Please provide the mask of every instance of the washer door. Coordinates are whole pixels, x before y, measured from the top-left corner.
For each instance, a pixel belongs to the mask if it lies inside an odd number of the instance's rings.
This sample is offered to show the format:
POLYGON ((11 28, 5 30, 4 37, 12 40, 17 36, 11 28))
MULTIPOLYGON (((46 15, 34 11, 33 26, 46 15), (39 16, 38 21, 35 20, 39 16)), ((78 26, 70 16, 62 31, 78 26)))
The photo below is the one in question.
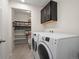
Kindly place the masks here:
POLYGON ((35 51, 36 53, 37 49, 37 43, 34 39, 33 37, 32 40, 32 45, 33 51, 35 51))
POLYGON ((37 42, 35 40, 34 47, 35 53, 37 50, 37 42))
POLYGON ((35 42, 33 37, 32 40, 32 47, 34 52, 34 42, 35 42))
POLYGON ((39 44, 38 48, 38 52, 40 59, 53 59, 53 56, 51 51, 48 46, 44 43, 43 42, 39 44))

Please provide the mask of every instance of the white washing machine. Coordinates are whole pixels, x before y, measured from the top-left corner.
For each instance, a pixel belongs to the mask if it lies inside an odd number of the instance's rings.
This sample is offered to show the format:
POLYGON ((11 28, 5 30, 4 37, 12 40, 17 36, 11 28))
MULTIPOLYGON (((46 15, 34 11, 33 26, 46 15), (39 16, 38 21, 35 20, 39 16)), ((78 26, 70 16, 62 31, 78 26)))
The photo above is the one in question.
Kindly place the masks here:
POLYGON ((32 35, 32 48, 34 59, 38 59, 39 58, 38 51, 38 47, 39 35, 43 34, 42 35, 45 33, 41 32, 33 32, 32 35))
POLYGON ((39 59, 38 50, 39 37, 40 38, 39 36, 44 36, 48 33, 46 32, 33 32, 32 35, 32 48, 34 59, 39 59))
POLYGON ((79 41, 79 37, 75 35, 70 35, 58 33, 47 33, 44 35, 40 35, 39 37, 38 48, 37 46, 38 50, 37 49, 39 57, 39 58, 36 59, 78 59, 78 56, 77 55, 79 51, 78 52, 79 48, 79 45, 78 47, 79 41))
POLYGON ((37 57, 38 52, 37 54, 38 51, 37 50, 37 45, 39 36, 38 33, 34 32, 33 34, 32 32, 32 46, 33 56, 34 58, 32 59, 36 59, 37 57))

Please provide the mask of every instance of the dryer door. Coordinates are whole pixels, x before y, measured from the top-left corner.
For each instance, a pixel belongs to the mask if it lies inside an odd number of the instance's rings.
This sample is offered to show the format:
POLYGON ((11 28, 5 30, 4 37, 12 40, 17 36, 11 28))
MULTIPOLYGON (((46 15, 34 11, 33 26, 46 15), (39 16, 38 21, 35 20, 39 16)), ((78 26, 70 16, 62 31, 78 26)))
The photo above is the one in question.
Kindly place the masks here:
POLYGON ((49 47, 43 42, 41 42, 38 46, 38 52, 40 59, 53 59, 53 56, 51 51, 49 47))

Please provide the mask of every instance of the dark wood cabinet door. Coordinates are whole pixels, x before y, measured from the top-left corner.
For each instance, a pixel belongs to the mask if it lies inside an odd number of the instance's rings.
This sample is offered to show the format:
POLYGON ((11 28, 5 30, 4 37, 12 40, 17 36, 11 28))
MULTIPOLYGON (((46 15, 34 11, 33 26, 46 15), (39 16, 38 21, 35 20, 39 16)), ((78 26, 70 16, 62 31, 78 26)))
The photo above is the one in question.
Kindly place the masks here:
POLYGON ((41 23, 47 22, 49 20, 50 16, 50 6, 48 5, 42 9, 41 12, 41 23))
POLYGON ((54 2, 54 0, 51 4, 50 9, 50 14, 51 12, 50 17, 50 19, 55 20, 53 21, 57 21, 57 2, 54 2))
POLYGON ((50 18, 50 5, 49 3, 46 7, 46 23, 50 18))
POLYGON ((57 2, 51 1, 41 10, 41 23, 42 23, 52 20, 57 21, 57 2))
POLYGON ((41 23, 44 23, 45 21, 45 13, 44 9, 42 9, 41 14, 41 23))

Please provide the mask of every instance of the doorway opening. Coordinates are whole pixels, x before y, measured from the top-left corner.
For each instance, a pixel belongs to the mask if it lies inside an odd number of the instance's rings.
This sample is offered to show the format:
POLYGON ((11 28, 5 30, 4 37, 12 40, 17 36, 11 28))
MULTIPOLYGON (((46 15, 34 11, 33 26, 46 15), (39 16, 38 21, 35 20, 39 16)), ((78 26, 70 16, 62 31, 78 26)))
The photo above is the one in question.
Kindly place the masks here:
POLYGON ((30 10, 26 10, 20 9, 12 8, 12 26, 13 24, 12 28, 12 32, 13 38, 12 37, 13 41, 13 55, 12 59, 32 59, 31 46, 31 11, 30 10))

